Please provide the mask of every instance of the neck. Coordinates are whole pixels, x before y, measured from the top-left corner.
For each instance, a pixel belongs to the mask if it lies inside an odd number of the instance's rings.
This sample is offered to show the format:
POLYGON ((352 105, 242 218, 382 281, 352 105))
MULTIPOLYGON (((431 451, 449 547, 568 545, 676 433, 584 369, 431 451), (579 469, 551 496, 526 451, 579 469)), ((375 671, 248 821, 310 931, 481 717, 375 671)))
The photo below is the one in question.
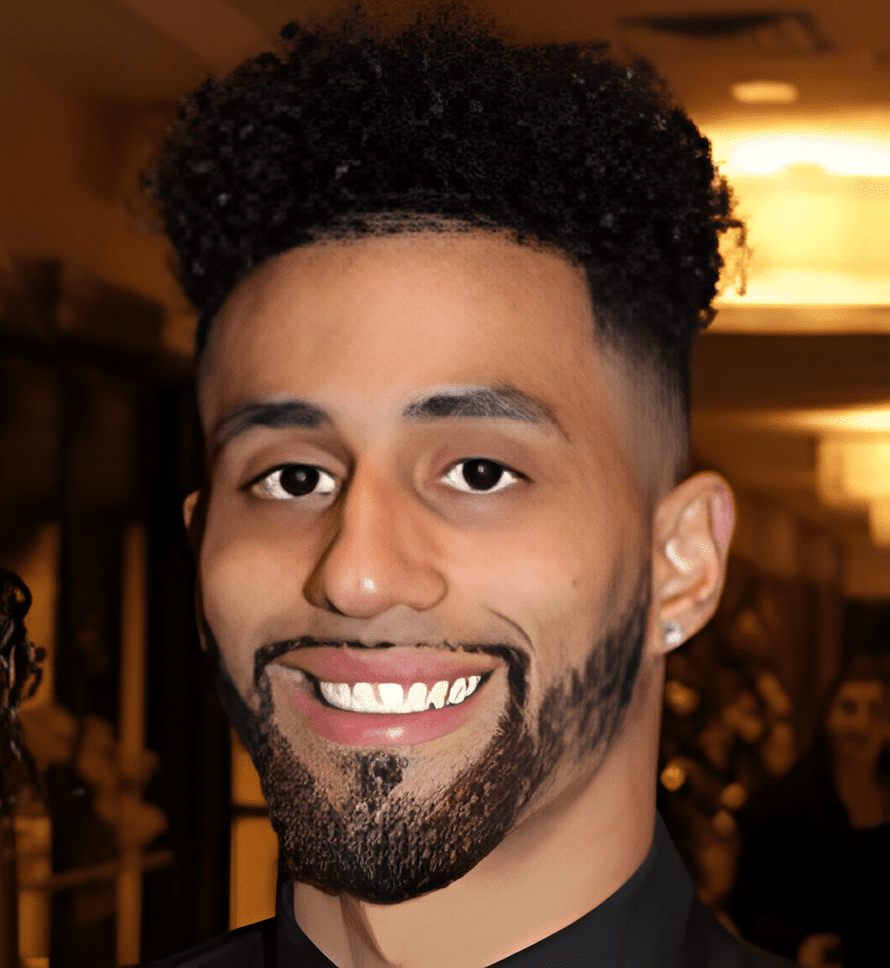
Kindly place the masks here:
POLYGON ((834 751, 832 757, 833 772, 835 789, 848 814, 851 826, 855 829, 875 827, 885 823, 890 823, 890 788, 880 782, 877 771, 878 748, 873 756, 864 755, 857 758, 844 757, 834 751))
MULTIPOLYGON (((627 719, 638 727, 621 735, 592 781, 566 790, 537 809, 467 875, 443 889, 400 904, 380 905, 365 903, 346 896, 332 897, 304 884, 294 885, 294 912, 299 925, 316 946, 340 968, 452 968, 456 963, 471 968, 484 968, 555 933, 599 905, 627 881, 644 860, 652 842, 655 813, 655 744, 642 741, 638 730, 652 714, 631 708, 627 719)), ((657 733, 658 704, 653 706, 657 733)))

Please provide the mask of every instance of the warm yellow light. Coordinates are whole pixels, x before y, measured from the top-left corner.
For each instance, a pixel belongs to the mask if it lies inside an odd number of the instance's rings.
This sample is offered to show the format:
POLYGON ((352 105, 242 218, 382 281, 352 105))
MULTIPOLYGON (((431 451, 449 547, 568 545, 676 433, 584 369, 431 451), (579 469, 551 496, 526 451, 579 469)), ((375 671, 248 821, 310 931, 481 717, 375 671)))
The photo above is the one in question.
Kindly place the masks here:
POLYGON ((680 758, 674 757, 664 768, 659 776, 662 783, 669 791, 674 792, 678 790, 685 783, 687 776, 687 771, 680 758))
POLYGON ((716 409, 693 413, 693 424, 709 429, 719 427, 734 430, 768 430, 817 436, 826 440, 862 439, 877 434, 890 440, 890 402, 877 406, 822 409, 716 409))
POLYGON ((817 448, 816 474, 818 495, 824 503, 840 507, 845 507, 850 503, 851 499, 844 489, 843 483, 844 447, 844 441, 834 438, 825 438, 819 441, 817 448))
POLYGON ((742 103, 753 104, 783 104, 794 103, 798 97, 798 88, 792 83, 770 80, 755 80, 736 83, 731 86, 731 92, 734 99, 742 103))
POLYGON ((880 547, 890 547, 890 498, 881 498, 871 502, 869 508, 869 528, 871 537, 874 544, 880 547))
POLYGON ((890 436, 890 404, 881 406, 841 408, 833 410, 812 409, 765 411, 755 417, 756 425, 768 425, 777 429, 832 434, 839 431, 837 438, 829 435, 826 440, 844 439, 843 434, 862 435, 880 434, 890 436))
POLYGON ((871 441, 851 441, 846 444, 843 451, 842 484, 845 491, 853 498, 866 499, 881 496, 890 497, 890 441, 885 438, 871 441))
POLYGON ((865 278, 820 270, 803 270, 791 268, 764 272, 748 279, 744 294, 729 289, 719 297, 718 305, 817 306, 890 306, 890 278, 865 278))
POLYGON ((890 110, 811 119, 774 117, 760 126, 753 116, 734 129, 713 127, 706 130, 712 139, 714 155, 734 185, 740 210, 748 226, 748 240, 752 254, 748 265, 746 293, 739 297, 731 287, 734 262, 730 257, 722 303, 804 306, 890 306, 890 114, 890 110))
POLYGON ((777 172, 793 164, 815 164, 837 174, 867 176, 890 176, 890 144, 876 139, 847 139, 812 136, 777 135, 740 140, 734 147, 724 168, 728 172, 745 172, 753 174, 764 174, 777 172))
POLYGON ((817 453, 817 481, 820 497, 828 503, 842 505, 851 501, 872 501, 876 499, 890 499, 890 437, 881 435, 870 438, 855 437, 851 438, 828 437, 820 441, 817 453))

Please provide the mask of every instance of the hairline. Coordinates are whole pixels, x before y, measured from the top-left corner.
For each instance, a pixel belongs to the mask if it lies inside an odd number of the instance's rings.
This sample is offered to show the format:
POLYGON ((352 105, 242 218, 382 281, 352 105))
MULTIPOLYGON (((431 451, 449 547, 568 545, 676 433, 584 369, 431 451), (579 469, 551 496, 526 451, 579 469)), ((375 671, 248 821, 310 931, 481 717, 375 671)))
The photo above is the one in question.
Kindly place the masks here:
POLYGON ((230 297, 251 275, 286 253, 298 249, 337 243, 351 243, 382 236, 428 232, 445 234, 492 233, 518 245, 560 256, 583 273, 593 321, 591 337, 606 357, 609 369, 619 375, 626 386, 645 386, 644 399, 637 400, 626 394, 619 411, 630 411, 633 416, 626 427, 629 436, 635 437, 634 429, 641 424, 651 430, 656 422, 663 430, 667 424, 670 440, 665 442, 663 431, 654 435, 662 446, 661 473, 646 467, 636 453, 650 444, 633 446, 633 456, 639 482, 650 506, 683 477, 689 457, 689 410, 681 374, 674 372, 653 350, 647 351, 629 331, 622 331, 620 320, 612 320, 611 325, 602 325, 603 312, 598 309, 592 288, 590 267, 565 249, 510 227, 456 217, 407 212, 359 213, 317 230, 318 234, 298 245, 271 254, 250 269, 236 281, 214 314, 203 322, 203 337, 196 340, 194 363, 198 398, 216 321, 230 297), (661 415, 656 421, 635 419, 640 410, 661 415))

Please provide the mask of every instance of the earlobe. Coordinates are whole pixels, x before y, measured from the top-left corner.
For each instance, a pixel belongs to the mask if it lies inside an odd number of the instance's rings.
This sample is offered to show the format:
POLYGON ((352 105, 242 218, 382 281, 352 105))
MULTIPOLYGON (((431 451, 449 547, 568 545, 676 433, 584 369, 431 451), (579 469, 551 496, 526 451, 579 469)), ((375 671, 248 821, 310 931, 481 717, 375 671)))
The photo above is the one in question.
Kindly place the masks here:
POLYGON ((732 493, 726 481, 718 475, 709 472, 696 475, 685 481, 663 499, 656 511, 653 554, 653 601, 657 604, 664 633, 664 652, 674 648, 701 629, 714 614, 723 588, 729 547, 734 526, 735 515, 732 493))
POLYGON ((186 530, 190 530, 195 509, 199 499, 200 491, 194 491, 187 495, 183 503, 183 518, 186 530))
POLYGON ((197 556, 199 552, 204 529, 206 514, 206 496, 203 490, 191 492, 185 499, 183 505, 183 517, 189 545, 193 553, 197 556))
MULTIPOLYGON (((198 558, 200 550, 200 539, 203 532, 206 504, 203 498, 205 492, 198 490, 187 495, 183 503, 183 517, 189 545, 194 555, 198 558)), ((195 606, 198 619, 198 630, 201 647, 204 652, 210 651, 205 633, 205 624, 203 608, 203 597, 201 593, 201 580, 199 572, 196 579, 195 594, 195 606)))

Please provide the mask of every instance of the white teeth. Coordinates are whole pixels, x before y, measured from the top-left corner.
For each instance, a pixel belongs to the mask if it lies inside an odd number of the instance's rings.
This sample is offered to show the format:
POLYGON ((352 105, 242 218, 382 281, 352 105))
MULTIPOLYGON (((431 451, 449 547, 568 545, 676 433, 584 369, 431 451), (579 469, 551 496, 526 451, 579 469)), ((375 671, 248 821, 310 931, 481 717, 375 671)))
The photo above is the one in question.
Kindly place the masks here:
POLYGON ((349 685, 341 683, 321 682, 320 687, 323 696, 328 703, 342 709, 352 709, 352 691, 349 685))
POLYGON ((377 690, 382 704, 392 710, 397 712, 401 710, 404 703, 404 692, 403 688, 400 684, 392 683, 383 683, 378 685, 377 690))
POLYGON ((355 711, 366 712, 376 712, 379 702, 374 694, 373 688, 370 683, 362 682, 356 683, 353 688, 352 703, 352 707, 355 711))
POLYGON ((425 711, 428 705, 427 700, 428 691, 426 685, 422 683, 415 683, 409 688, 406 699, 406 704, 410 712, 418 712, 425 711))
POLYGON ((436 709, 441 709, 445 706, 448 689, 448 682, 443 680, 436 683, 430 690, 427 702, 427 707, 432 706, 436 709))
POLYGON ((351 687, 345 683, 341 683, 337 685, 339 700, 337 704, 342 708, 347 709, 353 708, 353 692, 351 687))
POLYGON ((467 690, 467 681, 463 677, 454 682, 448 694, 448 704, 456 704, 461 702, 466 698, 467 690))
POLYGON ((414 683, 406 690, 399 683, 386 683, 374 684, 362 682, 353 685, 320 681, 319 686, 322 697, 331 706, 347 711, 382 714, 402 714, 425 711, 431 708, 441 709, 448 705, 458 705, 467 699, 480 684, 482 677, 477 675, 458 679, 452 683, 442 680, 429 688, 423 683, 414 683))

